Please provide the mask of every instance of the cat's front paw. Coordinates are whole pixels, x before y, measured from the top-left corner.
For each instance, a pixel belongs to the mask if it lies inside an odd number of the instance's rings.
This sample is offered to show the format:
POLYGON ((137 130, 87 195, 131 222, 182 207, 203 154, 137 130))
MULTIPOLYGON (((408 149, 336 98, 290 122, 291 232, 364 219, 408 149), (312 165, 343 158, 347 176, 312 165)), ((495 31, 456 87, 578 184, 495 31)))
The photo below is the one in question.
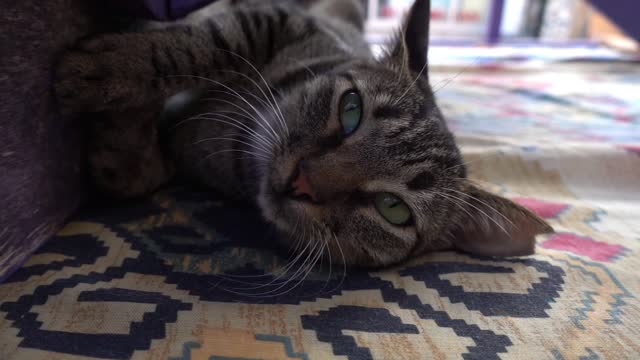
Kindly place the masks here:
POLYGON ((55 92, 63 113, 96 112, 107 110, 118 110, 137 105, 144 98, 145 86, 152 74, 152 70, 144 60, 145 43, 137 40, 135 35, 121 34, 107 34, 80 41, 75 48, 64 53, 56 67, 55 82, 55 92))

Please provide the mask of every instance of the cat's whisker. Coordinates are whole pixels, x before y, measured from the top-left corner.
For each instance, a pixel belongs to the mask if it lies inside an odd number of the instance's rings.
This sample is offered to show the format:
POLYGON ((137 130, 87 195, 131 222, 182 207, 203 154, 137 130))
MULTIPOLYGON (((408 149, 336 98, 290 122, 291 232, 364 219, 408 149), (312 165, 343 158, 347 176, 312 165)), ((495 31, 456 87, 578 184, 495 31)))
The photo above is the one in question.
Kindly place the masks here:
POLYGON ((437 89, 433 90, 433 95, 448 85, 463 73, 467 71, 477 64, 480 60, 480 58, 476 57, 470 64, 464 67, 460 70, 452 77, 445 79, 441 81, 437 84, 435 85, 438 85, 443 82, 445 82, 442 86, 437 89))
MULTIPOLYGON (((484 211, 476 206, 465 200, 457 197, 453 195, 449 194, 440 193, 440 195, 447 197, 450 197, 456 199, 478 211, 485 216, 485 218, 491 221, 498 227, 506 234, 510 233, 496 220, 490 216, 484 211)), ((449 189, 444 189, 447 190, 451 190, 449 189)))
MULTIPOLYGON (((269 103, 262 99, 256 95, 248 91, 244 91, 240 93, 246 94, 253 97, 265 107, 265 110, 270 111, 270 112, 278 121, 274 124, 278 125, 277 129, 281 130, 279 131, 284 131, 283 123, 284 122, 280 121, 279 116, 276 109, 269 103)), ((284 134, 279 134, 279 137, 283 137, 287 135, 284 134)))
MULTIPOLYGON (((400 68, 398 72, 398 76, 397 85, 402 81, 402 77, 405 75, 405 71, 410 71, 409 66, 409 61, 407 45, 405 41, 399 41, 401 48, 401 56, 402 60, 400 63, 400 68)), ((406 38, 406 34, 407 28, 404 26, 402 26, 399 31, 400 34, 396 36, 398 39, 402 39, 406 38)), ((392 53, 388 55, 393 56, 392 53)))
MULTIPOLYGON (((279 113, 275 107, 277 103, 274 97, 273 102, 269 98, 265 92, 259 84, 253 79, 247 75, 236 71, 228 70, 218 70, 222 72, 235 74, 243 77, 249 80, 262 94, 266 100, 266 102, 251 92, 246 92, 261 102, 273 111, 276 118, 279 122, 283 130, 287 131, 288 135, 288 129, 284 117, 279 113)), ((267 88, 270 88, 267 83, 267 88)), ((261 74, 258 72, 259 76, 261 74)), ((266 79, 265 82, 266 85, 266 79)))
MULTIPOLYGON (((287 263, 274 271, 267 273, 259 275, 247 275, 221 274, 216 275, 222 277, 229 279, 230 281, 242 283, 250 285, 263 285, 253 282, 234 280, 237 279, 243 279, 260 278, 277 276, 284 273, 287 273, 290 266, 296 262, 300 255, 299 255, 293 260, 291 255, 287 260, 287 263)), ((293 243, 300 244, 301 237, 298 233, 297 230, 300 223, 300 217, 297 215, 295 224, 293 229, 288 238, 293 238, 295 234, 296 239, 293 243)))
POLYGON ((329 258, 328 265, 329 263, 329 272, 323 286, 316 294, 320 294, 325 290, 331 279, 332 275, 332 256, 327 237, 325 237, 327 229, 322 228, 320 229, 325 231, 320 231, 321 238, 320 239, 323 243, 323 245, 320 263, 320 268, 323 269, 324 252, 326 252, 329 258))
MULTIPOLYGON (((241 133, 235 135, 239 138, 217 137, 205 138, 197 140, 191 143, 191 147, 208 141, 212 141, 216 140, 233 142, 240 143, 247 146, 252 149, 256 152, 270 159, 271 155, 270 149, 266 145, 259 143, 251 134, 241 133), (245 141, 240 139, 245 139, 245 141)), ((255 152, 249 149, 248 148, 247 151, 255 152)))
POLYGON ((425 63, 424 65, 418 74, 415 78, 406 89, 401 96, 394 101, 393 105, 396 106, 406 95, 415 84, 420 78, 421 77, 423 73, 427 68, 428 63, 425 63))
MULTIPOLYGON (((208 98, 204 100, 216 101, 227 104, 233 106, 238 109, 243 111, 247 115, 244 117, 253 121, 265 131, 265 135, 272 141, 277 145, 282 143, 281 139, 278 134, 274 134, 264 125, 262 121, 254 116, 248 111, 242 107, 230 101, 218 98, 208 98)), ((212 92, 219 92, 231 94, 221 90, 209 90, 212 92)))
MULTIPOLYGON (((260 134, 250 127, 241 121, 225 114, 223 111, 213 112, 205 113, 197 115, 196 119, 216 119, 220 117, 229 121, 233 122, 235 127, 239 129, 256 137, 256 139, 260 139, 263 143, 269 147, 275 148, 277 146, 274 140, 265 136, 260 134), (215 115, 217 118, 209 118, 208 115, 215 115)), ((252 118, 249 118, 251 120, 258 121, 252 118)), ((243 114, 238 113, 236 113, 241 116, 243 114)), ((228 121, 225 123, 231 125, 228 121)))
POLYGON ((271 89, 271 87, 266 80, 262 74, 253 63, 244 57, 232 51, 218 48, 213 49, 225 52, 237 57, 243 61, 251 67, 253 71, 255 71, 262 81, 267 88, 280 115, 286 130, 288 136, 289 134, 289 130, 284 120, 284 116, 271 89))
MULTIPOLYGON (((286 280, 282 282, 278 282, 278 280, 288 273, 290 268, 298 262, 298 261, 306 251, 309 246, 312 243, 308 242, 306 247, 291 261, 287 265, 276 277, 266 284, 262 284, 258 286, 246 288, 242 288, 242 290, 253 290, 262 288, 270 286, 274 286, 283 285, 290 281, 291 277, 286 280)), ((238 290, 240 289, 235 289, 238 290)))
POLYGON ((327 250, 328 255, 329 259, 329 273, 327 277, 327 279, 324 286, 323 286, 322 290, 324 290, 331 279, 332 275, 332 265, 333 261, 330 247, 329 246, 328 239, 325 238, 325 247, 327 250))
MULTIPOLYGON (((300 266, 294 273, 292 276, 290 276, 284 281, 273 284, 273 279, 270 284, 272 286, 279 286, 271 292, 277 291, 283 287, 293 279, 295 279, 298 275, 303 270, 303 266, 300 266)), ((307 241, 307 244, 302 251, 298 254, 294 260, 290 262, 291 265, 296 264, 301 257, 305 254, 312 243, 311 241, 307 241)), ((304 260, 303 265, 307 262, 309 258, 312 254, 316 244, 314 244, 314 247, 310 249, 306 259, 304 260)), ((267 294, 270 292, 264 292, 262 293, 242 293, 245 295, 255 296, 267 294)), ((302 235, 300 239, 304 240, 305 236, 306 236, 307 228, 303 226, 303 231, 302 235)), ((284 274, 288 273, 288 269, 291 267, 287 267, 287 271, 281 273, 284 274)), ((241 290, 251 290, 251 288, 247 289, 241 290)), ((259 286, 255 288, 260 288, 259 286)))
POLYGON ((283 292, 279 293, 279 294, 275 296, 282 296, 292 291, 303 283, 314 269, 321 257, 324 252, 324 247, 326 246, 326 242, 324 243, 318 240, 318 244, 321 244, 321 246, 318 250, 315 256, 309 263, 306 268, 305 275, 293 286, 283 292))
POLYGON ((488 181, 478 179, 474 179, 458 177, 454 177, 449 179, 454 180, 465 182, 469 184, 476 185, 481 183, 483 184, 490 185, 494 185, 496 184, 488 181))
MULTIPOLYGON (((328 242, 330 240, 334 241, 339 251, 341 258, 342 268, 342 272, 340 280, 335 286, 325 293, 333 293, 335 290, 340 288, 346 278, 347 267, 346 266, 346 259, 343 251, 339 241, 336 236, 331 230, 327 229, 329 236, 327 242, 327 247, 330 255, 330 250, 328 242)), ((327 283, 326 282, 322 289, 326 288, 327 283)), ((330 272, 329 281, 331 274, 330 272)))
MULTIPOLYGON (((238 125, 219 118, 214 117, 202 116, 191 118, 194 120, 202 120, 219 122, 236 128, 240 131, 238 136, 251 141, 256 141, 256 144, 251 146, 260 146, 262 151, 263 149, 268 155, 269 151, 269 144, 264 143, 259 139, 255 137, 255 135, 238 125)), ((190 145, 195 145, 200 142, 196 141, 190 145)))
POLYGON ((503 218, 507 222, 515 227, 515 224, 509 219, 499 211, 485 201, 481 200, 474 196, 470 194, 465 193, 458 190, 447 188, 446 190, 454 192, 464 196, 466 196, 484 205, 497 214, 503 218))
POLYGON ((474 217, 458 200, 451 198, 445 194, 441 192, 437 192, 433 194, 437 196, 441 196, 451 201, 451 203, 455 205, 459 208, 469 216, 469 219, 473 219, 474 217))
MULTIPOLYGON (((225 94, 237 98, 242 101, 248 104, 254 112, 258 117, 254 116, 249 111, 238 105, 232 102, 228 101, 223 101, 223 99, 214 98, 204 99, 207 100, 212 100, 217 99, 218 101, 230 104, 243 111, 247 114, 247 118, 251 119, 256 123, 261 125, 261 126, 270 136, 276 143, 280 143, 281 135, 272 127, 270 122, 266 118, 263 113, 259 111, 244 97, 236 90, 232 90, 233 92, 226 91, 217 89, 209 89, 208 92, 215 92, 225 94)), ((264 106, 264 101, 256 96, 255 94, 246 91, 242 92, 248 94, 261 101, 264 106)))
POLYGON ((470 164, 489 159, 491 159, 500 155, 502 155, 502 154, 498 152, 496 153, 483 155, 482 158, 466 161, 460 164, 455 165, 442 170, 442 172, 444 172, 460 167, 466 166, 470 164))
POLYGON ((228 137, 217 137, 205 138, 194 141, 191 145, 196 145, 207 141, 214 140, 225 140, 235 142, 240 142, 247 146, 256 150, 268 156, 272 155, 271 154, 271 148, 267 145, 260 142, 253 134, 245 132, 241 132, 235 135, 238 139, 228 137), (244 139, 250 142, 247 142, 239 139, 244 139))
MULTIPOLYGON (((314 235, 309 241, 314 243, 314 246, 310 252, 310 254, 302 265, 299 270, 302 270, 304 274, 301 279, 297 281, 295 285, 277 294, 270 296, 281 296, 293 290, 299 286, 305 281, 308 276, 314 269, 318 261, 323 255, 326 244, 321 241, 317 241, 320 237, 317 235, 320 233, 318 228, 312 226, 312 228, 314 235)), ((292 281, 297 278, 297 272, 295 276, 290 278, 291 282, 292 281)))
POLYGON ((240 287, 222 288, 223 290, 243 295, 257 295, 249 291, 272 286, 279 286, 285 284, 290 281, 290 278, 280 281, 278 280, 287 274, 288 274, 290 269, 296 264, 299 257, 297 257, 290 261, 281 268, 276 271, 274 271, 260 275, 232 275, 228 274, 220 275, 221 274, 215 275, 230 282, 243 285, 249 285, 251 286, 240 287), (266 277, 274 277, 267 283, 261 283, 245 280, 237 280, 240 279, 252 279, 263 278, 266 277))
MULTIPOLYGON (((296 254, 303 243, 304 241, 304 234, 302 237, 298 237, 298 238, 291 251, 292 251, 292 253, 296 254)), ((304 228, 305 230, 307 229, 305 228, 304 228)))
POLYGON ((223 88, 230 91, 234 95, 240 100, 245 103, 260 117, 261 117, 264 122, 270 129, 275 137, 278 138, 278 135, 273 128, 269 122, 258 109, 245 98, 236 91, 227 85, 219 81, 200 76, 192 75, 172 75, 172 77, 182 77, 184 76, 188 77, 192 77, 207 81, 222 87, 223 88))
POLYGON ((347 270, 346 259, 343 250, 337 237, 332 231, 331 234, 337 246, 341 256, 342 270, 342 274, 340 282, 336 286, 332 291, 341 287, 346 277, 347 270))
POLYGON ((192 145, 197 145, 205 142, 212 141, 227 141, 240 143, 250 147, 256 150, 260 154, 262 154, 266 156, 269 156, 268 149, 265 149, 242 140, 237 139, 233 138, 221 137, 213 137, 209 138, 206 138, 198 140, 192 143, 192 145))
POLYGON ((317 262, 319 258, 318 257, 318 253, 321 253, 322 243, 314 240, 314 244, 301 266, 297 269, 295 273, 280 285, 274 289, 260 293, 251 294, 252 296, 261 297, 269 296, 274 297, 280 296, 292 290, 304 281, 317 262), (296 285, 282 292, 277 293, 282 289, 288 284, 298 278, 300 274, 305 274, 296 284, 296 285))
POLYGON ((257 158, 260 158, 266 161, 267 161, 271 160, 269 158, 264 156, 264 155, 249 151, 238 149, 226 149, 228 150, 223 150, 217 151, 207 155, 206 157, 200 160, 201 161, 203 162, 218 154, 224 153, 237 152, 251 155, 257 158))
MULTIPOLYGON (((271 138, 267 138, 256 132, 256 131, 237 119, 224 115, 220 114, 218 115, 224 117, 234 122, 239 126, 234 126, 236 127, 240 126, 245 130, 252 133, 266 141, 274 147, 276 147, 275 143, 279 142, 278 138, 272 135, 266 127, 262 123, 260 120, 253 116, 247 110, 232 102, 216 98, 210 98, 204 100, 211 100, 223 102, 233 106, 245 112, 246 116, 240 113, 234 112, 233 113, 253 121, 263 128, 266 132, 266 134, 271 138)), ((211 114, 221 113, 221 111, 216 112, 209 112, 196 115, 178 122, 171 127, 176 128, 186 123, 191 121, 203 119, 203 116, 211 114)), ((218 90, 218 91, 232 96, 237 96, 234 94, 229 92, 218 90)), ((215 89, 210 91, 216 91, 215 89)))
MULTIPOLYGON (((331 260, 331 249, 328 243, 330 241, 334 241, 339 252, 341 257, 342 270, 339 282, 332 288, 326 292, 330 294, 339 289, 340 289, 346 278, 346 274, 347 270, 346 261, 343 250, 337 237, 331 230, 327 228, 326 231, 328 232, 327 247, 329 251, 329 255, 331 260)), ((331 267, 330 272, 328 280, 331 280, 331 267)), ((324 290, 326 287, 326 282, 323 288, 324 290)), ((333 263, 330 259, 330 264, 333 263)))
MULTIPOLYGON (((297 233, 298 225, 299 225, 301 216, 296 213, 296 220, 292 229, 288 237, 288 240, 292 240, 290 239, 294 237, 292 236, 297 233)), ((298 237, 295 238, 297 239, 293 242, 293 246, 289 246, 289 252, 290 254, 288 259, 290 259, 296 252, 296 251, 292 249, 297 248, 298 237)))

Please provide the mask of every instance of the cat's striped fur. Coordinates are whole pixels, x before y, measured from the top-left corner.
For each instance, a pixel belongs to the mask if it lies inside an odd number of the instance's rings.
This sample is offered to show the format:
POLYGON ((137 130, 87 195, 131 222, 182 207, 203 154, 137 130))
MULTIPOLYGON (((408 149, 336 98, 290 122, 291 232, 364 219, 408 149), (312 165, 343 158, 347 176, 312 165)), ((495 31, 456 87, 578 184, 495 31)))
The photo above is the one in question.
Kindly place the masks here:
POLYGON ((93 175, 104 190, 126 197, 150 192, 175 170, 224 193, 249 199, 258 205, 266 219, 288 235, 282 238, 310 259, 328 256, 334 261, 355 265, 374 266, 392 264, 422 251, 455 248, 487 255, 519 255, 533 252, 534 236, 551 228, 530 212, 512 202, 479 189, 468 182, 461 156, 437 106, 429 83, 426 59, 428 36, 429 1, 416 0, 404 26, 381 59, 374 59, 362 35, 362 10, 358 1, 332 0, 311 1, 304 6, 294 1, 227 1, 216 9, 200 13, 170 27, 135 33, 101 35, 85 41, 63 57, 58 73, 57 94, 66 110, 101 112, 107 119, 100 120, 91 154, 93 175), (202 99, 190 115, 168 127, 166 156, 162 158, 154 124, 165 98, 185 89, 198 89, 202 99), (372 195, 380 192, 393 193, 411 208, 412 222, 399 227, 385 220, 373 206, 372 195), (349 89, 361 95, 363 114, 359 129, 348 138, 342 135, 338 112, 340 97, 349 89), (291 183, 305 177, 304 198, 290 196, 291 183))

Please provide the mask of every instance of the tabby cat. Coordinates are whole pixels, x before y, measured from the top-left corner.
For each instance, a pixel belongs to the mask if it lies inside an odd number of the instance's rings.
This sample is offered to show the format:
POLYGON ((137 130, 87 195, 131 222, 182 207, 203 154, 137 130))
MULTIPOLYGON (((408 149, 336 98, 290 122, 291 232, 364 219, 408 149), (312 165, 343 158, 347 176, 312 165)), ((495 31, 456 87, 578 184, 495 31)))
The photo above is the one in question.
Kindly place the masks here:
POLYGON ((548 224, 523 207, 478 188, 468 181, 461 154, 436 104, 427 71, 429 0, 416 0, 385 54, 375 59, 363 37, 363 10, 358 0, 279 1, 226 1, 214 10, 196 14, 180 22, 139 32, 103 34, 82 41, 62 58, 57 70, 56 91, 64 111, 75 113, 101 113, 93 123, 93 138, 90 151, 91 174, 104 191, 124 198, 149 193, 176 173, 191 178, 222 193, 254 202, 268 222, 288 236, 282 236, 284 245, 351 266, 385 266, 426 251, 453 249, 490 256, 513 256, 533 253, 536 234, 553 231, 548 224), (158 127, 166 98, 184 91, 198 98, 180 120, 158 127))

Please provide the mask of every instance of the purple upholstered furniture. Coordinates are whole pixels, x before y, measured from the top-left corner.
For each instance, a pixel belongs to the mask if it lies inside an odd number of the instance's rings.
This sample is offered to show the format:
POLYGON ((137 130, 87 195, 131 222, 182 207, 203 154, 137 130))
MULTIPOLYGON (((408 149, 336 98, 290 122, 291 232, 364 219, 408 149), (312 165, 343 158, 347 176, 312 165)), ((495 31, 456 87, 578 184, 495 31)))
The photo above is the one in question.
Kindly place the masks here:
POLYGON ((0 282, 56 231, 83 201, 85 192, 84 123, 87 119, 64 119, 58 113, 51 89, 52 69, 58 55, 63 49, 72 45, 78 38, 94 31, 107 12, 96 7, 114 4, 122 5, 117 11, 127 11, 132 15, 163 20, 179 17, 212 0, 187 0, 171 1, 149 0, 125 0, 110 2, 83 0, 22 0, 18 1, 3 1, 0 13, 0 106, 0 282))
POLYGON ((640 13, 640 2, 636 0, 590 0, 591 4, 607 16, 611 20, 617 24, 625 33, 640 42, 640 22, 637 20, 640 13))
POLYGON ((180 18, 186 15, 190 12, 194 10, 210 3, 216 0, 128 0, 115 0, 110 3, 116 7, 128 13, 139 17, 158 20, 171 20, 180 18))

